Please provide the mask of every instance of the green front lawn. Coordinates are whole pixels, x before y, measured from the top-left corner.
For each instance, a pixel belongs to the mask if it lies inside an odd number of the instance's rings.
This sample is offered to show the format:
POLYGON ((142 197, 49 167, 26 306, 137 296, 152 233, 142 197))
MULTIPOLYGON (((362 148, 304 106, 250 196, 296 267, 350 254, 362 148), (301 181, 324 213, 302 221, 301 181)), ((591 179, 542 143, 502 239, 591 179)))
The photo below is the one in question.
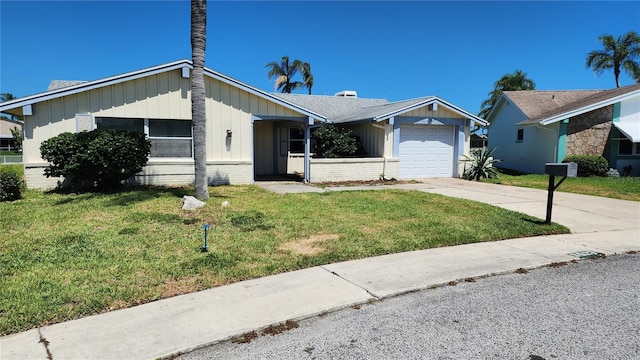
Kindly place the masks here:
POLYGON ((181 196, 192 193, 193 188, 141 188, 114 194, 71 194, 45 193, 29 190, 21 201, 0 204, 0 335, 173 296, 230 283, 334 262, 413 250, 544 234, 567 233, 569 229, 556 224, 545 226, 536 218, 479 203, 420 192, 393 190, 291 194, 283 195, 268 192, 253 186, 211 187, 212 198, 203 209, 192 212, 181 211, 181 196), (212 225, 209 237, 211 252, 201 253, 204 223, 212 225), (219 204, 228 200, 231 205, 225 208, 219 204))
MULTIPOLYGON (((640 177, 621 177, 617 178, 609 177, 577 177, 566 179, 557 190, 558 191, 621 199, 625 200, 640 201, 640 177)), ((487 182, 499 184, 544 189, 548 189, 549 175, 523 174, 504 169, 499 169, 500 176, 496 179, 482 179, 483 182, 487 182)), ((556 183, 561 179, 556 177, 556 183)))

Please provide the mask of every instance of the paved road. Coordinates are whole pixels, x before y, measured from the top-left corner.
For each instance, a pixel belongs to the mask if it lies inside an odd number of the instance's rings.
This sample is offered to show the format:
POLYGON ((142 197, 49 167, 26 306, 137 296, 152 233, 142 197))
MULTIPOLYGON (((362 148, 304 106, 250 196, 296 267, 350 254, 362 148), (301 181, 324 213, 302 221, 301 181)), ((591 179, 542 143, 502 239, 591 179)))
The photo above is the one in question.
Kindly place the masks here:
POLYGON ((225 342, 184 355, 179 359, 458 359, 531 359, 533 354, 544 359, 640 359, 640 254, 630 255, 625 254, 592 260, 585 260, 558 267, 544 267, 521 274, 515 273, 484 278, 469 282, 411 293, 301 321, 299 327, 274 335, 261 334, 249 343, 225 342))

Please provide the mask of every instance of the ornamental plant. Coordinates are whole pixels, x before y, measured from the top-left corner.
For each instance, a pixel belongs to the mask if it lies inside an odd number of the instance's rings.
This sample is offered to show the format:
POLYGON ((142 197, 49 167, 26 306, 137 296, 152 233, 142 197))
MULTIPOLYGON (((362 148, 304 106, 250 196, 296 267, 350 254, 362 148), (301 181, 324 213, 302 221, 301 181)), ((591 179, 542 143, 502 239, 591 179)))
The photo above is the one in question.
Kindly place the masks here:
POLYGON ((66 132, 42 142, 40 149, 42 157, 51 164, 45 170, 45 176, 50 177, 64 176, 67 185, 73 188, 95 188, 99 190, 110 190, 120 186, 122 182, 140 171, 147 163, 152 143, 140 132, 109 129, 98 129, 88 132, 72 133, 66 132))
POLYGON ((488 151, 484 148, 481 150, 472 151, 470 156, 464 155, 466 164, 465 165, 465 169, 463 173, 463 178, 469 180, 474 180, 478 181, 482 178, 498 178, 498 172, 493 166, 494 163, 501 162, 501 160, 492 158, 492 155, 495 150, 495 148, 488 151))
POLYGON ((579 177, 602 176, 606 176, 609 166, 608 162, 603 156, 597 155, 573 155, 566 157, 563 161, 563 163, 573 162, 577 164, 577 176, 579 177))
POLYGON ((325 124, 312 132, 312 151, 315 158, 327 158, 350 157, 365 156, 366 152, 359 138, 354 134, 352 129, 338 127, 332 124, 325 124))
POLYGON ((12 201, 17 200, 21 198, 22 194, 23 183, 19 175, 14 172, 8 171, 4 171, 0 169, 0 201, 12 201))

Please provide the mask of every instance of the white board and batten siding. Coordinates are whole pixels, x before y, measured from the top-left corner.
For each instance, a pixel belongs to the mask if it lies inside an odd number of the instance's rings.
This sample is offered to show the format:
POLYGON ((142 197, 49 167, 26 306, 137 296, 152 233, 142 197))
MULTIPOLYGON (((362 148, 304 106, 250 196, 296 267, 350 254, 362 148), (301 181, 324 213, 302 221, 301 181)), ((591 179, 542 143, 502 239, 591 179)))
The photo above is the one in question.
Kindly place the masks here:
POLYGON ((453 176, 454 159, 454 145, 455 141, 454 130, 454 126, 445 126, 439 125, 435 126, 421 125, 403 125, 400 127, 399 154, 400 161, 399 176, 402 179, 411 179, 441 177, 449 177, 453 176))
MULTIPOLYGON (((78 114, 92 118, 100 117, 191 120, 190 82, 188 78, 182 78, 180 70, 173 70, 81 92, 34 104, 34 114, 25 117, 25 132, 24 149, 25 175, 29 188, 48 188, 56 186, 58 179, 44 179, 43 170, 47 164, 40 156, 39 150, 41 142, 64 132, 76 132, 78 114)), ((210 77, 206 77, 207 149, 208 177, 211 183, 251 183, 253 179, 253 128, 250 115, 301 117, 300 113, 210 77), (227 137, 227 130, 231 131, 232 137, 227 137)), ((149 164, 137 178, 143 183, 155 184, 184 183, 190 174, 178 177, 174 176, 193 164, 192 158, 150 158, 149 164)))

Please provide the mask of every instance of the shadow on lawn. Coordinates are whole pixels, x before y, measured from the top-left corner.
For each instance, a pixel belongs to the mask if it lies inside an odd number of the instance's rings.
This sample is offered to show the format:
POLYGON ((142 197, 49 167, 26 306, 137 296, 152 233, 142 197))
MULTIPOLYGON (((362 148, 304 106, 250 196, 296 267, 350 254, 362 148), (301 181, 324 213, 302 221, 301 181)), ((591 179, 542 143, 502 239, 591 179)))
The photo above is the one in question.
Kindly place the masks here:
POLYGON ((115 195, 107 202, 106 206, 126 206, 134 203, 141 202, 162 197, 173 196, 171 197, 181 198, 186 195, 189 195, 194 191, 188 188, 176 187, 170 187, 148 186, 139 186, 125 187, 103 191, 95 189, 82 189, 60 188, 44 192, 47 194, 51 194, 68 195, 63 198, 55 202, 55 205, 63 205, 71 203, 84 201, 106 196, 115 195))

